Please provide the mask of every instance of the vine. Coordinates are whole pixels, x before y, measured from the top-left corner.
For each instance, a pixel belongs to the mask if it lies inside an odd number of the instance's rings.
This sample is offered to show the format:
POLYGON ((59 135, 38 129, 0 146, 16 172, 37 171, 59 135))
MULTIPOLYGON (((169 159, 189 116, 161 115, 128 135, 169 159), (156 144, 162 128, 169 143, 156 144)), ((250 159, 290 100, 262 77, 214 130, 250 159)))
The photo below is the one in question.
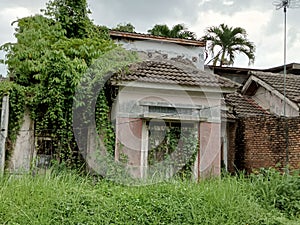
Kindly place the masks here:
MULTIPOLYGON (((0 94, 10 93, 10 111, 9 130, 10 140, 14 141, 21 126, 25 108, 29 109, 31 117, 34 121, 36 135, 46 135, 51 137, 55 146, 55 158, 69 166, 81 167, 82 163, 73 131, 73 118, 72 113, 75 93, 83 79, 87 79, 87 90, 85 94, 94 93, 95 84, 103 82, 104 75, 111 71, 118 71, 123 67, 128 64, 129 60, 123 62, 109 60, 102 62, 102 66, 108 63, 108 70, 102 70, 101 63, 98 59, 114 49, 118 52, 122 51, 109 37, 107 28, 94 25, 89 19, 87 15, 89 11, 85 0, 74 1, 52 0, 47 5, 47 9, 42 11, 45 15, 37 15, 23 18, 16 20, 17 26, 15 35, 18 43, 7 43, 1 46, 0 49, 6 51, 6 58, 5 62, 8 66, 8 75, 12 82, 2 82, 0 86, 0 94), (96 76, 84 76, 90 71, 96 73, 96 76), (65 14, 67 9, 72 9, 73 14, 65 14)), ((114 134, 109 115, 109 102, 105 93, 101 92, 98 97, 96 111, 97 125, 98 130, 103 137, 108 151, 113 155, 114 143, 114 134)), ((133 59, 130 53, 123 53, 124 58, 133 59)), ((75 99, 77 105, 83 104, 79 99, 75 99)), ((86 124, 90 118, 86 117, 86 124)), ((96 109, 88 108, 87 111, 96 109)))
POLYGON ((164 135, 160 132, 162 131, 156 132, 150 127, 151 134, 149 137, 149 149, 148 163, 150 166, 160 162, 168 159, 173 153, 173 157, 177 160, 174 162, 172 162, 176 168, 180 168, 176 175, 183 177, 191 177, 192 166, 195 160, 197 154, 198 146, 198 141, 195 132, 194 128, 186 128, 174 127, 164 127, 164 135), (162 136, 164 136, 163 140, 162 139, 158 145, 157 142, 162 136))
POLYGON ((25 110, 26 98, 27 100, 25 88, 15 83, 6 80, 1 82, 0 83, 0 104, 2 109, 2 100, 5 95, 9 95, 9 113, 8 134, 8 141, 6 159, 7 159, 11 156, 13 147, 13 143, 16 139, 20 129, 23 121, 23 117, 25 110))

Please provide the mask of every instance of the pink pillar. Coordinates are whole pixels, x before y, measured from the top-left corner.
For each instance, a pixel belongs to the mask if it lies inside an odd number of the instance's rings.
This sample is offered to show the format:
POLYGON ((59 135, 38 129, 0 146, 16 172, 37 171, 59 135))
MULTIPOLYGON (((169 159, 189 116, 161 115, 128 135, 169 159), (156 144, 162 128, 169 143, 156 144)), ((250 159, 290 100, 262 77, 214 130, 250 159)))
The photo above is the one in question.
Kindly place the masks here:
POLYGON ((116 147, 115 152, 116 160, 121 161, 127 165, 132 176, 138 178, 142 175, 140 173, 141 169, 141 158, 142 136, 142 129, 143 123, 142 119, 138 118, 122 118, 118 117, 116 121, 116 147))
POLYGON ((221 166, 220 164, 221 160, 221 142, 220 144, 221 138, 221 124, 217 123, 201 122, 199 128, 199 134, 200 150, 199 148, 200 154, 198 155, 198 159, 196 163, 197 169, 197 176, 200 171, 200 176, 197 178, 202 178, 214 176, 220 176, 221 166))

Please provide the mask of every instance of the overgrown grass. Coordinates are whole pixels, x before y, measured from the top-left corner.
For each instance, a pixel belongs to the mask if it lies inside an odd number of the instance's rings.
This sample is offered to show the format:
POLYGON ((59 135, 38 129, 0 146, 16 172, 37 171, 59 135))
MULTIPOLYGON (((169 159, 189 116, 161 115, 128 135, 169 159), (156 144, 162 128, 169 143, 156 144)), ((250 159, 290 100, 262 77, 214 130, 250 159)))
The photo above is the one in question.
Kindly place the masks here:
POLYGON ((275 208, 279 210, 289 217, 300 217, 300 177, 299 171, 295 171, 291 174, 281 174, 274 169, 261 169, 258 174, 251 174, 251 181, 252 193, 258 200, 263 207, 266 207, 271 210, 275 208))
MULTIPOLYGON (((264 175, 259 175, 251 178, 235 177, 226 177, 222 179, 207 180, 199 183, 173 180, 167 182, 145 186, 123 186, 104 180, 97 182, 92 181, 89 177, 81 177, 75 174, 66 172, 57 175, 39 176, 5 177, 0 180, 0 224, 231 224, 254 224, 299 224, 300 218, 296 211, 300 200, 297 195, 293 196, 294 192, 299 193, 299 185, 292 188, 288 192, 278 192, 279 188, 274 187, 281 184, 278 179, 284 179, 276 173, 270 174, 268 178, 264 175), (283 199, 293 199, 288 211, 296 205, 294 213, 288 213, 276 203, 274 205, 274 198, 283 202, 282 207, 286 207, 288 202, 284 203, 283 199)), ((291 176, 289 181, 283 181, 289 183, 298 182, 298 176, 291 176)))

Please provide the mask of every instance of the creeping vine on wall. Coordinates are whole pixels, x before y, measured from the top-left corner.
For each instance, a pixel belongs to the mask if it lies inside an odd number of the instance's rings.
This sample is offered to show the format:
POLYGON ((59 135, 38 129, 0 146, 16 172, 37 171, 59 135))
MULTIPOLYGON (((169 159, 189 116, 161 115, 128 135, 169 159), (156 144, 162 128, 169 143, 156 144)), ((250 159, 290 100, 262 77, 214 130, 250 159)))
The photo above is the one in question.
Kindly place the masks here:
MULTIPOLYGON (((107 28, 96 26, 89 20, 86 0, 75 1, 67 0, 53 0, 48 3, 43 15, 37 15, 23 18, 16 20, 17 26, 15 35, 17 43, 7 43, 1 46, 1 50, 6 51, 6 63, 8 67, 8 76, 13 81, 0 84, 0 93, 10 92, 10 98, 11 110, 9 123, 10 135, 11 140, 15 140, 18 131, 23 117, 24 110, 27 106, 35 123, 36 135, 46 135, 53 138, 56 149, 56 157, 70 165, 78 164, 78 147, 75 140, 72 128, 72 112, 75 92, 87 71, 101 56, 117 47, 109 37, 107 28), (73 13, 69 14, 70 10, 65 10, 70 8, 73 13), (10 87, 8 91, 6 85, 10 87)), ((101 92, 98 98, 96 112, 98 128, 102 133, 108 150, 113 153, 114 135, 108 116, 109 106, 105 95, 101 92)), ((115 69, 125 64, 112 61, 110 66, 115 69)), ((100 74, 90 81, 101 80, 104 73, 100 74)))
POLYGON ((174 164, 175 168, 179 168, 177 175, 187 177, 191 177, 192 166, 194 163, 196 158, 198 147, 198 141, 196 133, 194 127, 177 127, 179 126, 170 127, 164 126, 162 130, 162 126, 156 130, 155 126, 153 127, 150 126, 149 147, 148 165, 152 166, 162 161, 166 161, 172 154, 173 160, 176 159, 174 162, 169 162, 174 164))
POLYGON ((8 95, 9 97, 9 114, 8 135, 8 147, 6 155, 6 159, 7 157, 8 159, 12 152, 11 152, 13 147, 12 145, 14 141, 15 141, 22 123, 25 110, 25 106, 27 98, 26 94, 26 88, 23 87, 15 83, 14 83, 7 80, 0 82, 0 104, 2 109, 2 102, 3 96, 8 95))

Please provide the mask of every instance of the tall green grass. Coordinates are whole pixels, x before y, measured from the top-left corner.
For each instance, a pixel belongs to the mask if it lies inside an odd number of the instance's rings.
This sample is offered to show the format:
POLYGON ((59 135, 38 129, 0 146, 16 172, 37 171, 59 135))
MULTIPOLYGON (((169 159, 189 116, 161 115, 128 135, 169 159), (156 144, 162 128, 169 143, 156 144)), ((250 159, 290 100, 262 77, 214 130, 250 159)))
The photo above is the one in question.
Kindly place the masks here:
POLYGON ((288 217, 300 217, 300 177, 299 171, 295 171, 290 174, 282 174, 274 169, 261 169, 258 174, 251 174, 251 181, 252 193, 258 200, 263 207, 266 207, 271 210, 275 208, 279 210, 284 213, 288 217))
POLYGON ((232 177, 228 176, 222 179, 207 180, 197 183, 186 181, 171 180, 167 182, 145 186, 124 186, 103 180, 95 182, 88 177, 82 177, 73 173, 64 173, 56 175, 39 176, 5 177, 0 180, 0 224, 231 224, 259 225, 264 224, 299 224, 299 217, 295 214, 286 214, 274 205, 266 195, 268 188, 260 185, 268 185, 268 181, 264 181, 261 177, 254 178, 232 177), (265 194, 260 193, 259 189, 264 189, 265 194))

